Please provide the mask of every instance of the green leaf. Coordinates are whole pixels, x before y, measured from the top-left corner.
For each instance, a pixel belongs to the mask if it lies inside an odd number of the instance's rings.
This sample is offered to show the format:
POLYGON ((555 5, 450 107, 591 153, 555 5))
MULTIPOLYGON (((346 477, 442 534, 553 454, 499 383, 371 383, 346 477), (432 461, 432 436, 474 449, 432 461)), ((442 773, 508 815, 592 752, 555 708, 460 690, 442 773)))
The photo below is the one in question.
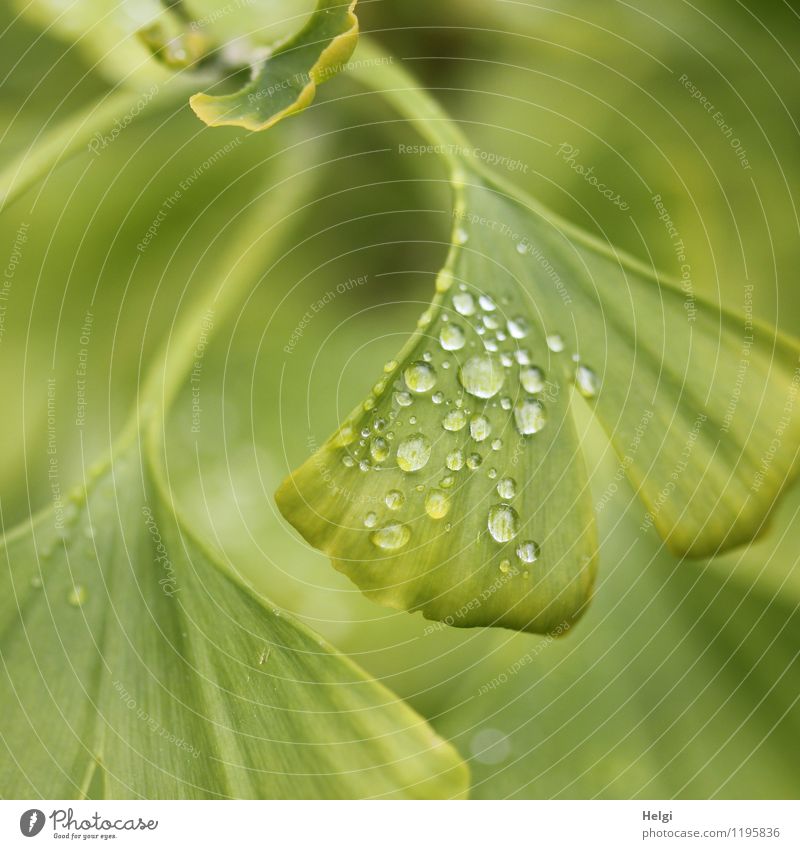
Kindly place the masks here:
POLYGON ((339 71, 352 55, 358 40, 358 21, 354 13, 357 0, 347 3, 336 0, 319 0, 316 9, 304 27, 253 68, 253 77, 250 83, 234 94, 218 96, 198 93, 190 99, 190 105, 200 119, 210 126, 233 125, 256 131, 267 129, 286 117, 307 108, 314 100, 317 86, 339 71))
POLYGON ((136 445, 126 449, 65 507, 50 511, 10 537, 3 548, 0 617, 4 671, 1 684, 6 752, 0 772, 0 786, 5 797, 72 798, 89 794, 110 798, 139 796, 147 798, 433 797, 462 795, 467 777, 455 753, 406 705, 315 636, 245 587, 232 569, 196 539, 173 509, 136 445))
MULTIPOLYGON (((452 250, 432 304, 396 362, 388 363, 369 397, 315 455, 285 481, 276 496, 282 512, 310 543, 331 555, 335 565, 376 601, 460 626, 498 625, 536 632, 558 631, 581 615, 592 592, 597 544, 592 503, 572 411, 575 404, 589 403, 650 513, 644 528, 653 524, 675 553, 702 557, 746 542, 760 533, 778 497, 795 474, 800 434, 800 349, 777 331, 726 312, 567 223, 458 155, 449 154, 456 196, 452 250)), ((444 147, 458 137, 437 112, 389 68, 380 68, 384 88, 392 84, 393 99, 444 147)))

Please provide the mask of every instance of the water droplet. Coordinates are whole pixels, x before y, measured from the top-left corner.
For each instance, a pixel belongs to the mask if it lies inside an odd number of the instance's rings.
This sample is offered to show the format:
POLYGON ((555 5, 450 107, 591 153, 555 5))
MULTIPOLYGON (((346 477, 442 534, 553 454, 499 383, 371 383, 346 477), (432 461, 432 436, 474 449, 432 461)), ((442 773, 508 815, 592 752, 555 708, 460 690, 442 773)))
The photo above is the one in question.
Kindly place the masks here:
POLYGON ((522 385, 526 392, 534 394, 542 392, 545 388, 545 374, 538 366, 525 366, 520 369, 519 377, 522 385))
POLYGON ((498 351, 498 344, 496 340, 491 338, 484 339, 484 349, 490 353, 494 353, 498 351))
POLYGON ((402 441, 398 446, 397 451, 397 462, 399 467, 406 472, 413 472, 422 468, 426 465, 430 458, 432 446, 428 438, 421 434, 415 434, 402 441))
POLYGON ((518 364, 523 365, 531 365, 531 356, 530 352, 526 349, 519 349, 514 352, 514 356, 518 364))
POLYGON ((371 540, 374 545, 382 550, 393 551, 400 549, 407 544, 411 536, 411 532, 407 526, 399 524, 392 524, 374 532, 371 536, 371 540))
POLYGON ((523 241, 517 243, 516 249, 519 254, 523 255, 528 252, 528 247, 527 242, 523 241))
POLYGON ((454 237, 454 241, 459 245, 463 245, 467 243, 469 239, 469 234, 462 228, 458 228, 455 232, 454 237))
POLYGON ((521 316, 518 316, 507 321, 507 325, 508 331, 512 338, 517 339, 522 339, 526 337, 529 331, 528 324, 525 318, 521 316))
POLYGON ((410 425, 415 425, 417 422, 417 417, 413 415, 409 417, 408 421, 410 425))
POLYGON ((519 522, 518 515, 512 506, 504 503, 503 504, 495 505, 490 508, 488 516, 488 528, 490 533, 494 540, 500 543, 508 542, 514 538, 518 532, 519 528, 519 522))
POLYGON ((476 310, 476 306, 473 296, 467 292, 459 292, 453 296, 452 302, 455 309, 461 316, 470 316, 474 314, 476 310))
POLYGON ((500 405, 503 410, 510 410, 512 406, 512 401, 510 397, 505 396, 501 398, 500 405))
POLYGON ((565 346, 563 338, 560 334, 549 334, 546 339, 548 347, 552 352, 557 353, 563 352, 565 346))
POLYGON ((455 483, 455 477, 452 475, 446 475, 440 482, 440 487, 444 489, 448 489, 452 487, 455 483))
POLYGON ((483 461, 483 459, 481 455, 477 453, 473 453, 468 456, 467 461, 467 465, 471 470, 475 470, 479 468, 483 461))
POLYGON ((425 508, 427 513, 430 518, 437 520, 444 518, 450 510, 450 503, 449 499, 445 493, 438 490, 431 490, 428 494, 425 501, 425 508))
POLYGON ((444 429, 452 432, 456 432, 464 428, 467 423, 467 416, 464 410, 459 408, 457 408, 447 412, 442 421, 442 425, 444 429))
POLYGON ((493 357, 487 354, 470 358, 459 370, 459 379, 466 392, 483 399, 491 398, 501 390, 505 379, 505 373, 500 363, 493 357))
POLYGON ((490 468, 487 473, 488 477, 492 480, 496 478, 498 473, 496 468, 490 468))
POLYGON ((385 419, 378 417, 380 418, 376 418, 373 424, 373 427, 376 432, 380 432, 385 428, 386 424, 385 419))
POLYGON ((514 411, 515 421, 517 429, 521 435, 532 435, 538 433, 545 427, 547 420, 547 414, 544 406, 540 401, 533 399, 526 399, 515 407, 514 411))
POLYGON ((578 389, 581 395, 586 398, 595 398, 600 390, 600 381, 598 376, 593 370, 583 365, 579 365, 576 370, 575 378, 578 389))
POLYGON ((494 451, 500 451, 503 446, 502 439, 498 438, 492 441, 491 446, 494 451))
POLYGON ((429 363, 422 361, 417 361, 406 368, 404 372, 404 377, 407 387, 413 392, 420 394, 430 391, 434 386, 436 382, 436 373, 434 368, 429 363))
POLYGON ((365 527, 370 528, 374 528, 377 523, 377 514, 374 512, 368 512, 364 519, 364 523, 365 527))
POLYGON ((477 442, 482 442, 490 436, 491 432, 491 425, 487 417, 480 415, 476 415, 470 421, 470 433, 473 439, 477 442))
POLYGON ((448 323, 443 325, 440 331, 440 343, 442 348, 447 351, 454 351, 462 349, 466 343, 466 337, 462 328, 456 324, 448 323))
POLYGON ((399 510, 405 502, 405 496, 400 490, 390 490, 385 497, 385 503, 388 508, 392 510, 399 510))
POLYGON ((512 367, 514 361, 512 356, 506 352, 502 352, 500 356, 500 360, 502 365, 506 368, 512 367))
POLYGON ((447 468, 453 471, 459 471, 463 468, 465 461, 464 452, 460 449, 456 449, 448 454, 446 460, 447 468))
POLYGON ((517 491, 516 486, 516 482, 511 477, 504 477, 498 483, 496 489, 499 496, 506 501, 513 499, 516 495, 517 491))
POLYGON ((482 309, 487 312, 492 312, 497 309, 496 305, 493 299, 489 295, 483 294, 479 296, 479 304, 482 309))
POLYGON ((355 463, 354 458, 348 455, 344 455, 342 459, 342 463, 345 467, 350 468, 354 467, 355 463))
POLYGON ((443 403, 444 399, 444 392, 438 391, 432 395, 431 399, 434 404, 439 405, 443 403))
POLYGON ((482 321, 485 327, 490 330, 496 330, 501 326, 501 321, 499 317, 493 314, 483 315, 482 321))
POLYGON ((394 398, 398 405, 402 407, 410 406, 413 402, 413 396, 409 392, 405 391, 399 391, 395 393, 394 398))
POLYGON ((509 560, 505 559, 500 562, 499 567, 500 572, 504 574, 508 574, 511 570, 511 564, 509 560))
POLYGON ((530 564, 537 561, 540 555, 540 546, 535 541, 526 541, 519 544, 516 551, 517 555, 522 562, 530 564))
POLYGON ((76 584, 70 591, 67 597, 67 600, 70 605, 74 607, 81 607, 85 602, 87 598, 87 592, 84 586, 80 584, 76 584))
POLYGON ((396 360, 392 360, 387 362, 384 366, 384 372, 388 374, 395 370, 399 364, 396 360))
POLYGON ((386 439, 381 437, 376 437, 372 439, 370 447, 370 452, 372 459, 376 462, 382 462, 387 459, 389 452, 389 445, 386 439))
POLYGON ((386 387, 387 383, 386 379, 382 379, 375 384, 372 389, 372 393, 377 396, 380 396, 384 391, 386 387))
POLYGON ((359 467, 360 471, 365 472, 369 471, 371 468, 369 461, 363 458, 359 463, 359 467))
POLYGON ((375 405, 374 399, 369 398, 362 404, 364 411, 369 411, 373 409, 375 405))

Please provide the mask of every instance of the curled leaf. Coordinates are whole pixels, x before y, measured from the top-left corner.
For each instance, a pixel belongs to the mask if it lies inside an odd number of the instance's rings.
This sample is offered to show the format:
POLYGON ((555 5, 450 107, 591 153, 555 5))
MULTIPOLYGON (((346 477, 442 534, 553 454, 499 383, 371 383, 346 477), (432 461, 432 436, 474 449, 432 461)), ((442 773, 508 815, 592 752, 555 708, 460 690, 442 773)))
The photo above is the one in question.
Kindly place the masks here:
POLYGON ((466 172, 459 193, 451 257, 438 279, 436 297, 398 361, 389 364, 371 394, 320 451, 284 482, 277 495, 280 510, 308 541, 325 552, 372 599, 457 626, 498 625, 536 632, 557 631, 581 615, 591 594, 597 547, 593 506, 572 412, 574 404, 590 404, 647 509, 641 528, 655 527, 675 553, 702 557, 746 542, 759 534, 774 503, 795 473, 800 435, 800 350, 775 330, 725 312, 581 232, 482 174, 466 172))
POLYGON ((307 108, 314 100, 317 86, 338 72, 351 56, 358 42, 358 21, 354 13, 357 0, 347 3, 336 0, 319 0, 317 7, 304 27, 253 68, 252 80, 242 89, 232 94, 219 96, 203 93, 194 95, 190 100, 190 105, 200 119, 210 126, 232 125, 255 131, 267 129, 286 117, 307 108))

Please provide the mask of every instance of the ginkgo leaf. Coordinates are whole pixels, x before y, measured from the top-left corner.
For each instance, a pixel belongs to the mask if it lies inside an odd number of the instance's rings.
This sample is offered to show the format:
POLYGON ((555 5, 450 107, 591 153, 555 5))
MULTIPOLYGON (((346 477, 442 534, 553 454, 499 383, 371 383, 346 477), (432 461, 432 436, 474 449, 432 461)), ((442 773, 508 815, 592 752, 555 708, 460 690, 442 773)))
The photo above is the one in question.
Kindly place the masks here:
POLYGON ((779 494, 794 474, 800 436, 798 346, 772 329, 733 316, 598 242, 466 164, 458 179, 453 250, 437 282, 437 296, 398 361, 388 364, 368 400, 351 415, 332 439, 284 483, 276 496, 284 516, 374 600, 459 626, 501 625, 537 632, 553 630, 581 614, 591 593, 596 547, 593 512, 570 407, 576 403, 590 403, 650 512, 648 518, 676 553, 702 556, 742 543, 758 535, 779 494))
POLYGON ((354 13, 357 0, 345 3, 340 0, 320 0, 306 24, 297 34, 278 46, 268 57, 253 68, 252 80, 236 93, 225 95, 196 94, 190 100, 190 105, 200 119, 210 126, 233 125, 256 131, 267 129, 284 118, 308 107, 314 100, 317 86, 338 72, 351 56, 358 42, 358 21, 354 13))
POLYGON ((4 543, 0 599, 3 671, 0 681, 5 752, 0 769, 0 789, 5 798, 141 797, 146 798, 450 797, 464 794, 467 774, 456 754, 410 708, 328 645, 243 585, 232 569, 202 544, 179 517, 136 444, 126 449, 80 493, 11 535, 4 543))

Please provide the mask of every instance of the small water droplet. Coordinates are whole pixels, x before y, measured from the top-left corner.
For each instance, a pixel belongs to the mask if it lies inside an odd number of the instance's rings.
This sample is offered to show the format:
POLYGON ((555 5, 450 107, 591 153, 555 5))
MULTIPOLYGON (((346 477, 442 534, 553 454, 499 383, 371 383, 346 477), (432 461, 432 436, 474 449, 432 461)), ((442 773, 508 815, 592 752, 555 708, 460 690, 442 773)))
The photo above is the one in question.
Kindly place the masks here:
POLYGON ((74 607, 81 607, 86 602, 87 596, 87 592, 84 586, 80 584, 76 584, 68 593, 67 600, 70 605, 74 607))
POLYGON ((415 425, 417 422, 417 417, 413 415, 409 417, 408 421, 410 425, 415 425))
POLYGON ((507 325, 508 331, 512 338, 517 339, 524 339, 528 334, 529 330, 528 323, 525 318, 521 316, 516 317, 508 320, 507 325))
POLYGON ((487 417, 480 415, 476 415, 470 421, 470 433, 473 439, 477 442, 482 442, 490 436, 491 432, 491 425, 487 417))
POLYGON ((444 399, 444 392, 438 391, 432 395, 431 399, 434 404, 439 405, 443 403, 444 399))
POLYGON ((516 406, 514 410, 515 421, 518 432, 522 435, 532 435, 538 433, 545 427, 547 420, 547 415, 544 405, 539 401, 535 399, 526 399, 516 406))
POLYGON ((481 455, 477 453, 473 453, 468 456, 467 461, 467 465, 469 469, 474 470, 478 469, 482 463, 483 459, 481 455))
POLYGON ((374 545, 382 550, 391 551, 397 550, 405 546, 408 542, 411 536, 411 532, 407 526, 400 524, 391 524, 374 532, 371 536, 371 540, 374 545))
POLYGON ((510 410, 512 406, 512 401, 510 397, 504 396, 500 401, 500 405, 502 409, 506 410, 510 410))
POLYGON ((490 508, 488 516, 488 528, 490 533, 494 540, 500 543, 510 542, 517 534, 519 529, 519 518, 514 508, 507 504, 503 504, 495 505, 490 508))
POLYGON ((369 398, 362 404, 364 411, 369 411, 373 409, 375 405, 374 399, 369 398))
POLYGON ((439 338, 441 347, 447 351, 456 351, 462 349, 466 343, 466 337, 464 331, 459 325, 449 323, 443 325, 441 329, 439 338))
POLYGON ((492 480, 496 478, 498 473, 496 468, 490 468, 487 473, 488 477, 492 480))
POLYGON ((512 367, 514 361, 512 356, 508 352, 503 352, 500 356, 500 360, 502 365, 506 368, 512 367))
POLYGON ((382 462, 386 460, 389 455, 389 445, 386 439, 381 437, 376 437, 372 439, 370 447, 370 452, 372 459, 376 462, 382 462))
POLYGON ((407 387, 413 392, 420 394, 430 391, 435 385, 437 376, 434 368, 428 363, 424 361, 417 361, 406 368, 404 372, 404 377, 407 387))
POLYGON ((455 477, 452 475, 446 475, 440 482, 440 487, 444 489, 448 489, 452 487, 455 483, 455 477))
POLYGON ((413 396, 408 392, 403 390, 395 393, 394 398, 398 405, 402 407, 410 406, 413 402, 413 396))
POLYGON ((444 429, 453 432, 459 431, 465 427, 467 423, 467 416, 464 410, 459 408, 450 410, 446 413, 442 421, 442 425, 444 429))
POLYGON ((496 489, 499 496, 506 501, 513 499, 516 495, 517 492, 516 483, 513 478, 505 477, 498 482, 496 489))
POLYGON ((385 497, 385 503, 388 508, 392 510, 399 510, 405 502, 405 496, 400 490, 390 490, 385 497))
POLYGON ((505 559, 500 562, 499 567, 500 572, 504 574, 508 574, 511 570, 511 564, 509 560, 505 559))
POLYGON ((389 360, 384 366, 384 372, 388 374, 395 370, 399 363, 395 360, 389 360))
POLYGON ((459 292, 452 297, 452 302, 456 312, 463 316, 472 316, 476 310, 475 302, 473 296, 467 292, 459 292))
POLYGON ((463 245, 467 243, 469 239, 469 235, 463 228, 459 228, 455 231, 454 238, 455 243, 459 245, 463 245))
POLYGON ((516 551, 517 555, 522 562, 530 564, 537 561, 540 555, 540 546, 534 541, 526 541, 519 544, 516 551))
POLYGON ((500 451, 503 446, 502 439, 498 438, 492 441, 491 446, 494 451, 500 451))
POLYGON ((519 349, 514 352, 514 356, 518 364, 523 365, 531 365, 531 356, 530 352, 526 349, 519 349))
POLYGON ((483 316, 482 320, 483 324, 487 329, 492 330, 496 330, 500 327, 501 323, 501 319, 496 315, 492 314, 488 314, 483 316))
POLYGON ((497 309, 496 305, 493 299, 489 295, 483 294, 479 296, 479 304, 482 309, 487 312, 492 312, 497 309))
POLYGON ((491 398, 501 390, 505 379, 505 373, 500 362, 489 354, 471 357, 459 370, 459 381, 466 391, 472 395, 484 399, 491 398))
POLYGON ((528 245, 526 241, 521 241, 517 243, 516 249, 519 254, 522 255, 526 254, 528 251, 528 245))
POLYGON ((546 339, 548 347, 552 352, 557 353, 563 352, 565 346, 563 338, 560 334, 549 334, 546 339))
POLYGON ((350 468, 354 467, 355 463, 354 458, 348 455, 342 456, 342 463, 345 467, 350 468))
POLYGON ((595 372, 587 366, 579 365, 576 370, 575 378, 578 389, 581 395, 586 398, 595 398, 600 390, 600 382, 599 378, 595 372))
POLYGON ((370 512, 365 515, 364 522, 365 527, 370 528, 374 528, 377 523, 377 514, 374 512, 370 512))
POLYGON ((449 499, 445 493, 439 490, 431 490, 428 494, 425 501, 425 508, 427 513, 430 518, 437 520, 444 518, 450 510, 450 503, 449 499))
POLYGON ((453 471, 459 471, 463 468, 465 461, 464 453, 461 449, 452 450, 447 456, 446 461, 447 468, 453 471))
POLYGON ((544 372, 538 366, 525 366, 520 369, 519 377, 522 385, 526 392, 534 394, 544 391, 546 385, 544 372))
POLYGON ((363 472, 367 472, 371 469, 371 465, 368 460, 362 459, 359 463, 359 470, 363 472))
POLYGON ((414 434, 401 442, 398 446, 397 451, 397 462, 399 467, 406 472, 412 472, 417 471, 425 466, 430 458, 432 447, 430 440, 423 434, 414 434))

